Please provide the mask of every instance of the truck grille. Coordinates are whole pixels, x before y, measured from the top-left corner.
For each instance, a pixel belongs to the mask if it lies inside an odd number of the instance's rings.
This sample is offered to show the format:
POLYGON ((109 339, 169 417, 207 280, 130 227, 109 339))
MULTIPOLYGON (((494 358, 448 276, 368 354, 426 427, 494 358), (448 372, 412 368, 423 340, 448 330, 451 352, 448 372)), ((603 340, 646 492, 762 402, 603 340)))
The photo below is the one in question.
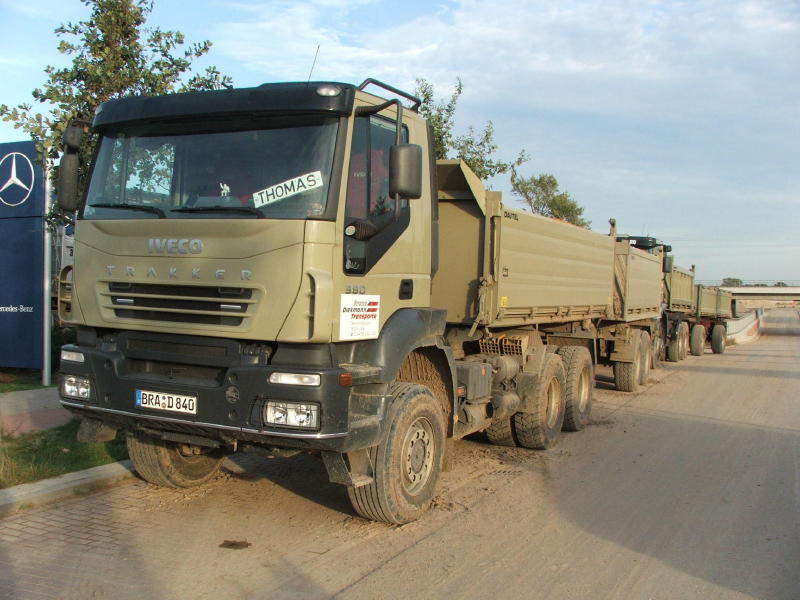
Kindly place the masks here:
POLYGON ((239 326, 256 302, 253 290, 248 288, 134 283, 128 282, 108 282, 108 291, 102 291, 104 308, 111 309, 117 318, 210 325, 239 326))

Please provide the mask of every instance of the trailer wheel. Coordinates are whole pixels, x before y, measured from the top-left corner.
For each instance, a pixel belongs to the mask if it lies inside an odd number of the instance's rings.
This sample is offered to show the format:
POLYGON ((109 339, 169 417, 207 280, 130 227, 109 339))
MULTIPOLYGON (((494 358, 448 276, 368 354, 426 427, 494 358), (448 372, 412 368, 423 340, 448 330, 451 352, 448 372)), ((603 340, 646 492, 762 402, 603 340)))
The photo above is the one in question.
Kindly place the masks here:
POLYGON ((348 494, 354 508, 358 514, 367 519, 395 524, 402 524, 416 520, 427 511, 432 500, 441 470, 444 452, 445 428, 441 406, 428 387, 409 383, 395 383, 390 390, 394 399, 387 418, 387 429, 384 439, 369 451, 374 470, 373 481, 366 485, 348 488, 348 494))
POLYGON ((695 356, 700 356, 703 354, 704 350, 706 335, 706 330, 704 326, 700 324, 694 324, 691 330, 690 347, 691 354, 695 356))
POLYGON ((183 488, 198 486, 208 481, 217 473, 224 456, 224 450, 202 448, 198 454, 196 448, 177 443, 155 438, 138 431, 135 431, 127 436, 127 447, 129 455, 138 474, 150 483, 164 487, 183 488))
POLYGON ((639 335, 634 351, 634 358, 633 362, 615 362, 613 366, 614 379, 617 390, 625 392, 634 392, 638 390, 640 384, 642 367, 642 363, 645 359, 641 343, 641 338, 639 335))
POLYGON ((712 328, 711 345, 713 353, 718 354, 724 353, 726 345, 726 339, 727 331, 725 326, 721 324, 717 324, 712 328))
POLYGON ((566 388, 565 371, 562 359, 556 354, 547 353, 545 357, 544 365, 532 397, 533 411, 529 413, 518 412, 514 416, 514 428, 519 445, 526 448, 543 450, 553 446, 558 440, 564 421, 565 411, 564 392, 566 388))
POLYGON ((518 446, 515 434, 513 428, 513 417, 504 417, 493 421, 489 427, 485 430, 487 436, 490 442, 495 445, 514 447, 518 446))
POLYGON ((648 382, 652 360, 651 353, 652 352, 650 335, 647 331, 642 330, 640 335, 641 337, 641 352, 643 358, 641 364, 639 380, 639 385, 644 385, 648 382))
POLYGON ((584 346, 563 346, 557 351, 565 367, 565 410, 563 430, 570 431, 580 431, 588 424, 592 406, 594 383, 593 361, 589 352, 584 346))
POLYGON ((660 325, 652 339, 651 360, 651 368, 654 369, 660 368, 662 360, 664 359, 663 354, 664 350, 663 343, 663 337, 660 325))
POLYGON ((679 346, 679 360, 683 360, 688 357, 689 347, 689 328, 687 322, 681 322, 678 330, 679 346))
POLYGON ((679 362, 681 359, 681 330, 680 326, 675 333, 674 337, 668 341, 666 356, 669 362, 679 362))

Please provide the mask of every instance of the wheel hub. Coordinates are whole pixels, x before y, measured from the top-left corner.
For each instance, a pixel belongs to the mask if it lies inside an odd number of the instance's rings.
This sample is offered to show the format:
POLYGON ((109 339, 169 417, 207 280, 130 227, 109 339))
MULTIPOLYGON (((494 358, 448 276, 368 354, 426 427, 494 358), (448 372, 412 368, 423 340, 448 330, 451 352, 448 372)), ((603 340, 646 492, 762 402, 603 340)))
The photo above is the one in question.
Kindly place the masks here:
POLYGON ((408 493, 415 494, 424 486, 428 479, 432 470, 434 453, 432 428, 427 419, 419 418, 411 425, 404 441, 403 463, 403 481, 404 487, 408 493))

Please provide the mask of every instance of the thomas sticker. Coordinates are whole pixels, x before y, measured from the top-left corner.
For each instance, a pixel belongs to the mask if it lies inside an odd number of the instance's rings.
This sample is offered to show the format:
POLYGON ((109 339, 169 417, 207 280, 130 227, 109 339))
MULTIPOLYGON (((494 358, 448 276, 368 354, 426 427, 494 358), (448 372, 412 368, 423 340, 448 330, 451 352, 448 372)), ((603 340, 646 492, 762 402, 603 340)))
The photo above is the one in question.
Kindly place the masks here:
POLYGON ((380 295, 342 294, 341 299, 339 340, 374 339, 379 336, 379 323, 380 295))
POLYGON ((257 208, 276 201, 282 200, 301 193, 323 186, 323 179, 320 170, 299 176, 254 193, 253 198, 254 204, 257 208))

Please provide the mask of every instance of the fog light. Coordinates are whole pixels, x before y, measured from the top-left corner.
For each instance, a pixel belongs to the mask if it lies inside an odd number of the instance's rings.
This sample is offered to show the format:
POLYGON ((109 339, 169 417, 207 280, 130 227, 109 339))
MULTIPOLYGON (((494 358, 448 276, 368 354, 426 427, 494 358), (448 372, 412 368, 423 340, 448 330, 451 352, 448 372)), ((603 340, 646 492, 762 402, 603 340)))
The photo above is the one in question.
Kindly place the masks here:
POLYGON ((60 392, 62 396, 82 400, 88 400, 91 396, 91 381, 87 378, 68 375, 63 377, 61 384, 61 388, 60 392))
POLYGON ((60 353, 60 360, 80 363, 84 363, 84 357, 83 353, 75 351, 65 350, 62 349, 60 353))
POLYGON ((288 402, 270 401, 265 405, 263 417, 265 424, 312 429, 318 428, 319 424, 319 406, 315 404, 304 404, 288 402))
POLYGON ((319 386, 321 381, 321 376, 318 374, 305 374, 291 373, 273 372, 269 378, 269 382, 275 384, 297 385, 308 386, 319 386))

